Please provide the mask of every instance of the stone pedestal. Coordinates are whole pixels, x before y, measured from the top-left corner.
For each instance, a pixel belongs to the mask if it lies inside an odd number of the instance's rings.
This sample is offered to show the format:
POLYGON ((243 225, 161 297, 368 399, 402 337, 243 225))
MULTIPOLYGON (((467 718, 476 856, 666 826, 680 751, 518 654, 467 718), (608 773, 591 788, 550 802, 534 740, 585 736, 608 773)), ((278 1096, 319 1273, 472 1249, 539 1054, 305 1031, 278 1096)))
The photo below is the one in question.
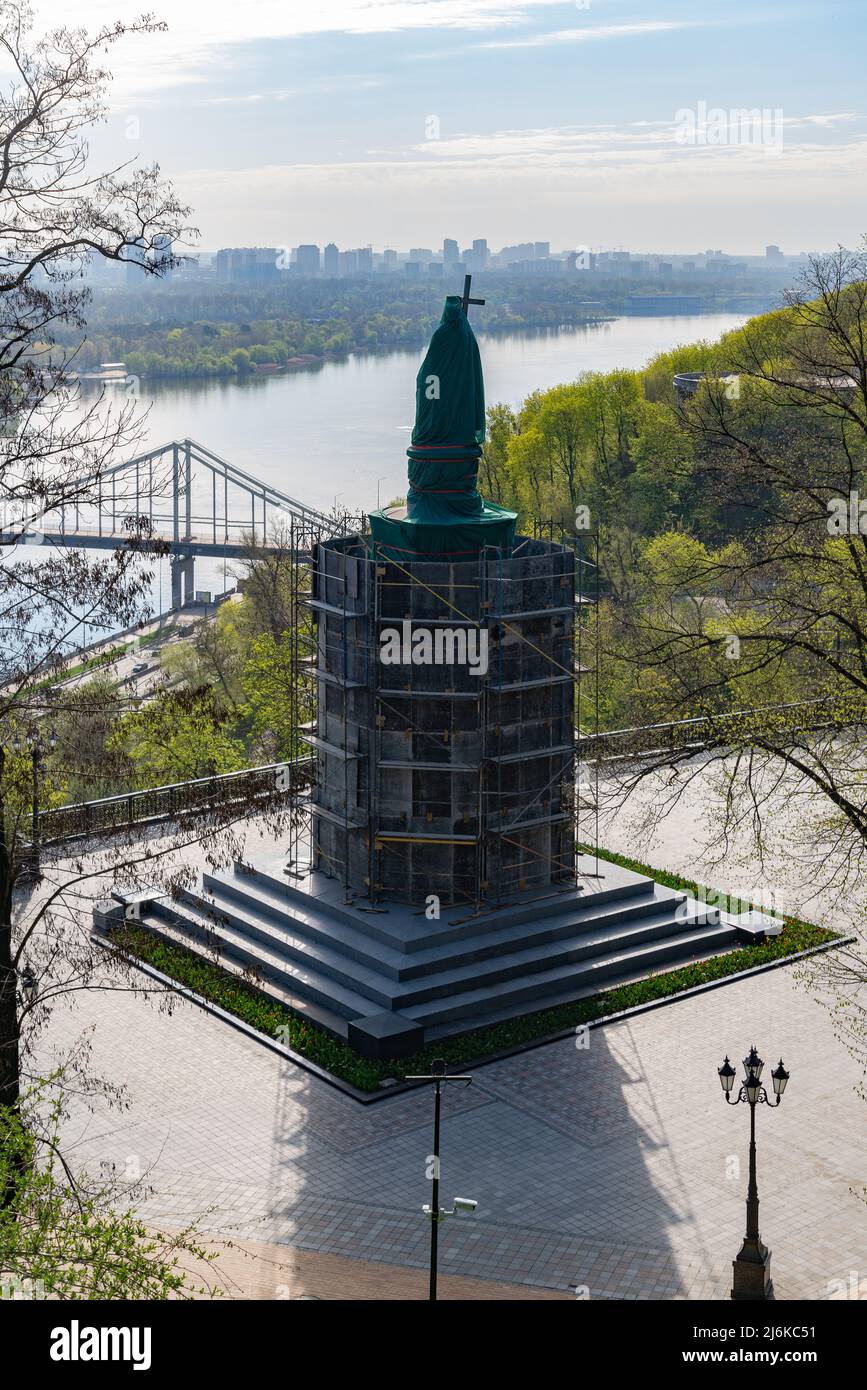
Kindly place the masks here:
POLYGON ((399 1013, 382 1011, 364 1018, 348 1022, 348 1043, 362 1056, 377 1060, 409 1055, 424 1047, 424 1029, 413 1020, 399 1013))
POLYGON ((745 1238, 738 1256, 733 1262, 733 1282, 731 1298, 738 1301, 761 1301, 774 1300, 773 1285, 770 1272, 771 1252, 759 1239, 745 1238))

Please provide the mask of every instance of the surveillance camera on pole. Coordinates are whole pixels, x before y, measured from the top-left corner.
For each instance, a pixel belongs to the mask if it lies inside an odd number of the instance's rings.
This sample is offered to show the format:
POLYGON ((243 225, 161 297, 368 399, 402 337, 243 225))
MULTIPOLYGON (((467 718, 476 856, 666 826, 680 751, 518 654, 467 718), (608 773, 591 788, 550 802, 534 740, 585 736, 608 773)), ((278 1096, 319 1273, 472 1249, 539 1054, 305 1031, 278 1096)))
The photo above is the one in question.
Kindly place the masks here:
POLYGON ((473 1079, 468 1075, 447 1075, 445 1060, 436 1058, 431 1064, 430 1074, 407 1076, 406 1081, 432 1082, 435 1086, 434 1141, 433 1150, 434 1163, 432 1183, 432 1202, 423 1206, 423 1213, 431 1222, 429 1301, 437 1301, 438 1226, 448 1216, 461 1212, 472 1214, 478 1205, 475 1199, 455 1197, 452 1208, 440 1208, 439 1203, 439 1173, 441 1092, 443 1083, 461 1083, 467 1087, 473 1079))

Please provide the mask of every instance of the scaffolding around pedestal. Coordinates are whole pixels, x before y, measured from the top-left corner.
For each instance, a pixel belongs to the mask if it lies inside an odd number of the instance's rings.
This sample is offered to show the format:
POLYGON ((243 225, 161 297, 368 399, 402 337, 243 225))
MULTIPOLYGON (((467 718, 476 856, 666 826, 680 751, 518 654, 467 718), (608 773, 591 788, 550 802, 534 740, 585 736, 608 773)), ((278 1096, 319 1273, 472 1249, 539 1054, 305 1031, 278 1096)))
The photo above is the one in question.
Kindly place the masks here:
POLYGON ((303 736, 317 755, 317 778, 311 799, 313 867, 342 880, 349 898, 388 899, 424 905, 434 896, 443 904, 491 902, 575 880, 575 553, 569 546, 521 537, 509 559, 485 551, 467 562, 415 561, 405 564, 378 556, 362 536, 326 540, 315 548, 314 579, 307 601, 315 620, 315 661, 306 668, 316 687, 316 722, 303 736), (475 654, 475 660, 383 661, 383 642, 398 633, 408 655, 417 636, 444 655, 475 654))

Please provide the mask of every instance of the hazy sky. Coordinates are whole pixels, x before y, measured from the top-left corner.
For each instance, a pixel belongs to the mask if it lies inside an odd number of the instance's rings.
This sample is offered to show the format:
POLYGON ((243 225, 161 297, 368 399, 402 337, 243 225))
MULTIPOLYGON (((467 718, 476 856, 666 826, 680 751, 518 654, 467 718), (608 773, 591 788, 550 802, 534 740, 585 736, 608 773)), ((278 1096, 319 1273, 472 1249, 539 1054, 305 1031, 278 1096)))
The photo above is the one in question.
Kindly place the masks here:
MULTIPOLYGON (((867 229, 867 0, 816 3, 674 0, 385 0, 146 0, 169 25, 169 35, 129 39, 111 61, 117 74, 111 119, 92 142, 98 156, 157 158, 195 211, 204 246, 337 241, 340 246, 440 246, 443 237, 487 237, 492 246, 523 240, 549 239, 555 249, 578 246, 687 251, 716 247, 752 254, 774 241, 790 252, 856 243, 867 229), (761 127, 722 125, 713 111, 766 111, 761 127)), ((90 25, 140 12, 124 0, 34 0, 39 25, 62 18, 90 25)))

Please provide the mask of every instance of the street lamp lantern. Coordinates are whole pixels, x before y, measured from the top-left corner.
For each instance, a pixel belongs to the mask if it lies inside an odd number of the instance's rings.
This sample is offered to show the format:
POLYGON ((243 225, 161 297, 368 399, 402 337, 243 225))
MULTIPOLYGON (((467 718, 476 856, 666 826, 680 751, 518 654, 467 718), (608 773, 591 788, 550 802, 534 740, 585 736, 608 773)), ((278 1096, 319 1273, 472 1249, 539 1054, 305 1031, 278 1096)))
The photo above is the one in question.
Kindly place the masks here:
POLYGON ((25 963, 21 978, 22 983, 22 987, 29 1002, 33 1002, 36 997, 37 987, 37 983, 35 975, 29 963, 25 963))
POLYGON ((763 1089, 761 1085, 760 1076, 755 1072, 748 1072, 743 1088, 746 1094, 747 1102, 753 1107, 758 1101, 763 1089))
POLYGON ((737 1300, 774 1300, 774 1294, 770 1271, 771 1252, 761 1241, 759 1230, 759 1203, 756 1172, 755 1121, 756 1107, 762 1103, 779 1107, 789 1076, 781 1060, 771 1074, 775 1099, 772 1103, 760 1079, 764 1064, 754 1044, 743 1062, 745 1078, 733 1100, 735 1073, 727 1055, 718 1073, 727 1104, 748 1103, 750 1111, 749 1180, 746 1203, 747 1211, 746 1233, 738 1256, 733 1262, 733 1279, 731 1298, 737 1300))
POLYGON ((749 1080, 750 1076, 754 1075, 757 1080, 760 1079, 764 1064, 756 1048, 753 1044, 747 1057, 743 1059, 745 1077, 749 1080))

